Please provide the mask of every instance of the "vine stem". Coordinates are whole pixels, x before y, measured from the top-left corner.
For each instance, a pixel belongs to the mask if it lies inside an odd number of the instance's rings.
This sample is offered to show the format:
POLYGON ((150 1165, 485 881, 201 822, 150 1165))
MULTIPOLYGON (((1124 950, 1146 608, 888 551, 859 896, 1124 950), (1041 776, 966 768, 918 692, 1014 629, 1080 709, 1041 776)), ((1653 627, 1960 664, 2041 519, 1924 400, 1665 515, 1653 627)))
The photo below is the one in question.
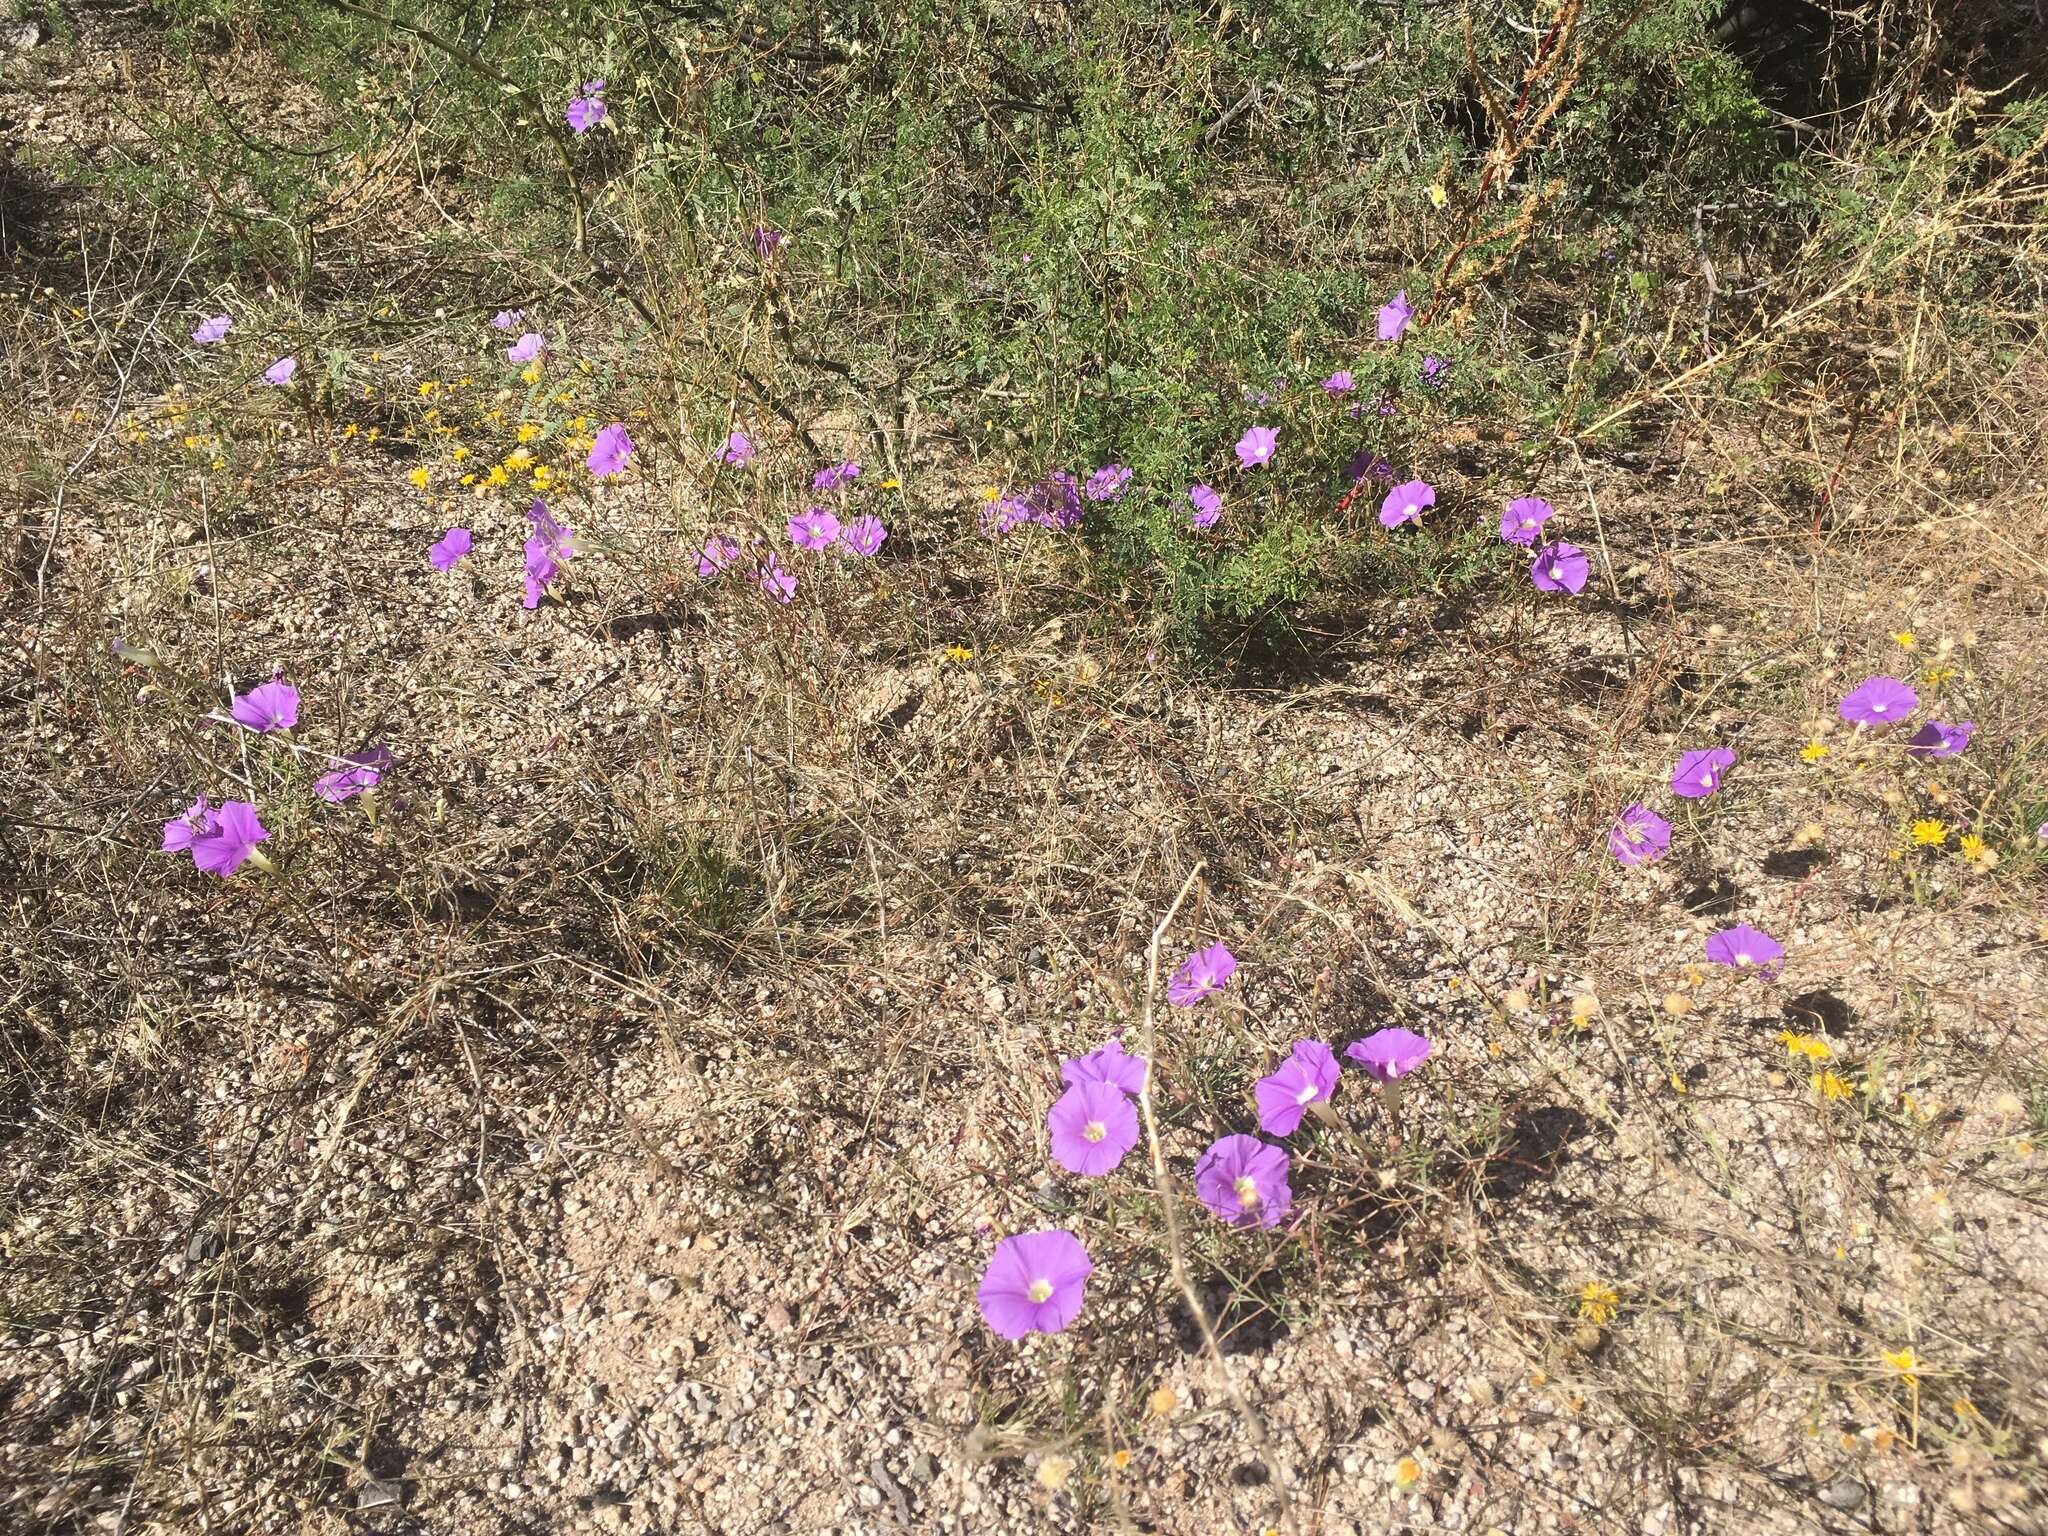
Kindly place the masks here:
POLYGON ((1285 1467, 1279 1460, 1263 1420, 1239 1388, 1223 1354, 1215 1328, 1193 1284, 1186 1265, 1173 1181, 1166 1167, 1154 1109, 1153 1089, 1156 1043, 1154 1000, 1158 989, 1159 960, 1163 938, 1197 882, 1205 864, 1198 860, 1152 933, 1147 952, 1147 970, 1141 1028, 1141 1052, 1146 1064, 1138 1097, 1153 1180, 1165 1222, 1169 1265, 1178 1289, 1196 1323, 1208 1355, 1228 1397, 1268 1471, 1277 1496, 1280 1528, 1289 1536, 1299 1536, 1285 1467))

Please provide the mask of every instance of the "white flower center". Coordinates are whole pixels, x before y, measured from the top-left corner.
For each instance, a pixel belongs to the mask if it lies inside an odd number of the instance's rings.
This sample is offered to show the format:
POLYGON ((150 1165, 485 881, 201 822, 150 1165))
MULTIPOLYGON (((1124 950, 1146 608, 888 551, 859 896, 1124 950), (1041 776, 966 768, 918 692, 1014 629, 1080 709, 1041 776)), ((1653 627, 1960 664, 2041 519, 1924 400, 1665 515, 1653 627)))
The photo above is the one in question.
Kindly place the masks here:
POLYGON ((1317 1088, 1312 1082, 1303 1086, 1297 1093, 1296 1098, 1297 1103, 1305 1105, 1315 1099, 1317 1095, 1317 1088))
POLYGON ((1714 775, 1712 771, 1708 770, 1701 775, 1701 783, 1703 788, 1710 789, 1714 788, 1714 775))
POLYGON ((1737 951, 1735 958, 1738 966, 1746 967, 1752 963, 1752 958, 1750 954, 1746 951, 1737 951))
POLYGON ((1872 702, 1871 708, 1873 713, 1878 714, 1883 714, 1887 706, 1882 701, 1872 702))
POLYGON ((1042 1304, 1050 1298, 1053 1292, 1053 1286, 1049 1280, 1041 1278, 1033 1281, 1029 1287, 1027 1293, 1029 1300, 1035 1304, 1042 1304))
POLYGON ((1550 577, 1554 580, 1561 580, 1563 573, 1562 565, 1554 564, 1550 568, 1550 577))
POLYGON ((1257 1207, 1261 1202, 1259 1191, 1253 1179, 1247 1175, 1238 1177, 1234 1182, 1233 1189, 1241 1208, 1248 1209, 1257 1207))
POLYGON ((1101 1121, 1089 1121, 1084 1127, 1082 1133, 1084 1139, 1091 1143, 1098 1143, 1105 1139, 1106 1133, 1106 1127, 1101 1121))

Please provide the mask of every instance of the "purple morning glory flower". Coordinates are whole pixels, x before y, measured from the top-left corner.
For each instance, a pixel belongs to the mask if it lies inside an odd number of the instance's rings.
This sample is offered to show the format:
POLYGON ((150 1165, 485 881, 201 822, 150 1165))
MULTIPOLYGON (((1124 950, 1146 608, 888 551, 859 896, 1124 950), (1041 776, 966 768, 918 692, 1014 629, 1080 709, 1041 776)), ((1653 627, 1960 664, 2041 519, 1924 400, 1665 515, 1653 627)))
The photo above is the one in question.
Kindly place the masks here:
POLYGON ((1105 1082, 1086 1081, 1069 1087, 1047 1114, 1051 1156, 1064 1169, 1085 1176, 1100 1176, 1113 1170, 1137 1142, 1139 1131, 1138 1114, 1130 1099, 1119 1089, 1105 1082))
POLYGON ((750 440, 743 432, 736 430, 729 435, 720 453, 720 460, 729 466, 744 467, 755 457, 756 451, 750 440))
POLYGON ((708 578, 721 571, 739 559, 741 552, 740 546, 733 540, 722 535, 713 535, 703 547, 698 564, 699 577, 708 578))
POLYGON ((1220 942, 1190 955, 1168 983, 1168 1002, 1177 1007, 1192 1007, 1221 990, 1237 969, 1239 963, 1226 946, 1220 942))
POLYGON ((1501 538, 1512 544, 1530 548, 1535 544, 1541 528, 1555 512, 1555 508, 1546 500, 1534 496, 1511 500, 1501 518, 1499 528, 1501 538))
POLYGON ((215 344, 223 339, 233 324, 229 315, 223 314, 205 319, 191 334, 193 340, 203 345, 215 344))
POLYGON ((779 561, 771 554, 766 564, 757 569, 757 581, 763 591, 783 604, 791 602, 797 589, 797 577, 780 566, 779 561))
POLYGON ((985 507, 980 517, 980 526, 985 535, 992 538, 1003 536, 1032 518, 1032 512, 1024 497, 1006 493, 985 507))
POLYGON ((449 571, 472 550, 472 536, 469 529, 457 526, 449 528, 441 539, 429 548, 429 559, 434 568, 445 573, 449 571))
POLYGON ((175 853, 189 850, 195 839, 211 831, 215 815, 204 796, 200 796, 183 813, 168 820, 163 824, 161 851, 175 853))
POLYGON ((1327 393, 1333 395, 1349 394, 1355 387, 1354 377, 1349 370, 1339 369, 1322 382, 1320 387, 1327 393))
POLYGON ((801 514, 790 518, 786 524, 790 540, 799 547, 813 551, 821 551, 831 546, 838 538, 841 530, 838 517, 822 506, 812 506, 801 514))
POLYGON ((606 105, 598 95, 593 93, 575 96, 569 102, 565 112, 566 121, 573 132, 580 137, 608 116, 606 105))
POLYGON ((539 332, 528 332, 521 335, 513 345, 506 349, 505 354, 509 362, 522 365, 530 362, 539 356, 545 345, 544 339, 539 332))
POLYGON ((776 256, 787 243, 787 236, 774 228, 764 225, 753 228, 750 239, 758 258, 765 262, 776 256))
POLYGON ((1398 341, 1405 331, 1414 313, 1404 289, 1377 312, 1377 334, 1380 341, 1398 341))
POLYGON ((862 466, 857 462, 849 461, 822 468, 814 474, 812 485, 815 491, 830 491, 849 484, 861 474, 862 466))
POLYGON ((1768 935, 1744 923, 1712 935, 1706 942, 1706 956, 1710 961, 1743 969, 1755 968, 1767 974, 1774 973, 1785 955, 1784 948, 1768 935))
POLYGON ((1084 493, 1089 500, 1097 502, 1113 501, 1122 498, 1133 471, 1113 461, 1096 470, 1089 478, 1084 488, 1084 493))
POLYGON ((1589 561, 1585 552, 1575 545, 1561 541, 1543 546, 1536 551, 1531 571, 1531 582, 1541 591, 1562 591, 1576 596, 1585 586, 1589 571, 1589 561))
POLYGON ((1290 1160, 1285 1150, 1248 1135, 1228 1135, 1214 1142, 1195 1164, 1194 1177, 1198 1198, 1215 1215, 1230 1225, 1271 1228, 1279 1224, 1292 1204, 1288 1179, 1290 1160))
POLYGON ((1134 1096, 1142 1091, 1146 1067, 1145 1058, 1125 1054, 1120 1040, 1112 1038, 1094 1051, 1079 1057, 1062 1058, 1061 1081, 1069 1086, 1090 1082, 1104 1083, 1134 1096))
POLYGON ((1369 1075, 1382 1084, 1395 1082, 1419 1068, 1433 1052, 1432 1043, 1424 1037, 1405 1028, 1383 1028, 1348 1046, 1343 1053, 1346 1058, 1360 1063, 1369 1075))
POLYGON ((609 477, 621 473, 633 453, 635 446, 625 426, 615 422, 600 429, 595 436, 587 458, 587 467, 594 476, 609 477))
POLYGON ((1660 860, 1669 849, 1672 830, 1670 822, 1640 803, 1633 803, 1625 808, 1608 834, 1607 845, 1609 853, 1623 865, 1631 867, 1660 860))
POLYGON ((233 873, 252 856, 255 844, 268 839, 270 834, 259 822, 254 804, 244 801, 224 802, 211 816, 204 827, 196 829, 188 847, 199 871, 224 877, 233 873))
POLYGON ((297 364, 295 357, 285 356, 277 360, 264 372, 263 379, 267 384, 280 387, 289 384, 295 375, 297 364))
POLYGON ((841 526, 839 536, 841 546, 857 556, 871 557, 877 554, 887 536, 887 531, 881 519, 872 515, 864 515, 848 521, 841 526))
POLYGON ((1384 499, 1379 514, 1380 524, 1390 529, 1417 520, 1423 511, 1433 506, 1436 499, 1436 491, 1426 482, 1418 479, 1404 482, 1393 487, 1384 499))
POLYGON ((535 531, 524 543, 525 571, 525 587, 523 606, 529 609, 536 608, 547 590, 560 575, 563 563, 574 553, 570 530, 550 513, 544 502, 537 498, 531 504, 526 514, 535 531))
POLYGON ((372 744, 358 752, 340 759, 340 766, 318 778, 314 785, 314 792, 331 803, 339 804, 379 784, 384 773, 390 770, 392 759, 388 747, 382 744, 372 744))
POLYGON ((1205 529, 1212 526, 1220 519, 1222 508, 1222 499, 1219 493, 1206 484, 1197 484, 1188 490, 1187 497, 1193 508, 1192 518, 1193 526, 1198 529, 1205 529))
POLYGON ((502 331, 512 330, 524 320, 524 309, 498 311, 489 322, 493 328, 502 331))
POLYGON ((272 679, 233 699, 230 714, 235 721, 257 734, 266 734, 275 730, 290 730, 296 723, 300 698, 298 690, 280 680, 272 679))
POLYGON ((1285 1137, 1297 1129, 1310 1103, 1329 1100, 1340 1078, 1340 1068, 1330 1048, 1321 1041, 1306 1039, 1295 1042, 1290 1055, 1275 1071, 1254 1084, 1261 1129, 1269 1135, 1285 1137))
POLYGON ((1673 769, 1670 784, 1673 794, 1688 799, 1706 798, 1715 792, 1724 780, 1726 772, 1737 761, 1733 749, 1713 748, 1683 753, 1673 769))
POLYGON ((1079 485, 1074 476, 1063 470, 1055 470, 1024 498, 1030 519, 1049 529, 1062 530, 1076 526, 1082 519, 1079 485))
POLYGON ((1844 720, 1861 726, 1880 727, 1905 718, 1918 706, 1918 696, 1910 686, 1890 676, 1874 676, 1866 680, 1840 701, 1839 712, 1844 720))
POLYGON ((1263 467, 1270 462, 1277 450, 1277 429, 1254 425, 1248 428, 1234 447, 1243 468, 1263 467))
POLYGON ((1033 1333, 1058 1334, 1071 1324, 1081 1311, 1087 1281, 1093 1267, 1080 1241, 1068 1231, 1054 1229, 1014 1235, 997 1244, 978 1287, 977 1300, 984 1319, 997 1335, 1015 1341, 1033 1333))
POLYGON ((1423 357, 1420 367, 1420 375, 1423 382, 1435 388, 1443 388, 1448 382, 1448 372, 1449 364, 1444 360, 1431 355, 1423 357))
POLYGON ((1916 757, 1941 758, 1958 755, 1966 749, 1975 729, 1974 721, 1954 723, 1931 721, 1913 736, 1908 745, 1908 752, 1916 757))

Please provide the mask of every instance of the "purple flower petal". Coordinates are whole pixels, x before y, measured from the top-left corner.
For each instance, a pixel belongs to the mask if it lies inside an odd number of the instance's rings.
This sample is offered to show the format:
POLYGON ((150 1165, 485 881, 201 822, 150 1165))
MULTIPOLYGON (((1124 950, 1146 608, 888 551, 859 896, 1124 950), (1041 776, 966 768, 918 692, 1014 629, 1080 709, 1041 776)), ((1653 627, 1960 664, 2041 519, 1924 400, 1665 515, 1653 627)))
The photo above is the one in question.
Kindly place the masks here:
POLYGON ((1692 799, 1705 798, 1717 791, 1725 780, 1726 771, 1736 763, 1736 755, 1732 749, 1714 748, 1687 752, 1681 755, 1672 772, 1670 787, 1675 796, 1692 799))
POLYGON ((1625 808, 1607 835, 1607 848, 1611 855, 1623 865, 1631 867, 1660 860, 1669 849, 1672 831, 1671 823, 1642 804, 1634 803, 1625 808))
POLYGON ((1399 1080, 1421 1066, 1433 1052, 1433 1045, 1428 1039, 1404 1028, 1384 1028, 1346 1047, 1344 1057, 1360 1063, 1369 1075, 1382 1084, 1399 1080))
POLYGON ((1118 1088, 1102 1081, 1084 1081, 1071 1086, 1052 1107, 1047 1116, 1051 1155, 1062 1168, 1083 1176, 1100 1176, 1112 1171, 1138 1141, 1139 1117, 1130 1099, 1118 1088))
POLYGON ((1329 1100, 1341 1076, 1339 1064, 1328 1046, 1318 1040, 1306 1039, 1295 1042, 1290 1056, 1272 1073, 1256 1082, 1254 1091, 1262 1131, 1283 1138, 1297 1129, 1310 1103, 1329 1100))
POLYGON ((1536 551, 1531 570, 1531 582, 1540 590, 1565 592, 1576 596, 1584 587, 1589 573, 1589 561, 1585 551, 1565 541, 1544 545, 1536 551))
POLYGON ((1524 547, 1533 547, 1545 522, 1554 515, 1555 509, 1546 499, 1527 497, 1510 501, 1500 520, 1500 536, 1509 543, 1524 547))
POLYGON ((1377 334, 1380 341, 1398 341, 1405 331, 1414 313, 1404 289, 1377 312, 1377 334))
POLYGON ((1221 1137, 1206 1150, 1196 1164, 1194 1177, 1198 1198, 1215 1215, 1230 1225, 1273 1228, 1284 1218, 1292 1203, 1288 1178, 1290 1160, 1285 1150, 1245 1134, 1221 1137))
POLYGON ((1238 968, 1238 962, 1226 946, 1219 942, 1190 956, 1168 982, 1168 1000, 1173 1006, 1192 1007, 1221 990, 1238 968))
POLYGON ((1433 487, 1423 480, 1417 479, 1404 482, 1393 487, 1384 499, 1379 514, 1380 524, 1390 529, 1417 520, 1423 511, 1435 505, 1436 493, 1433 487))
POLYGON ((294 728, 297 720, 300 698, 298 690, 282 681, 273 679, 235 698, 231 705, 230 714, 235 721, 257 734, 294 728))
POLYGON ((1712 935, 1706 942, 1706 956, 1710 961, 1742 969, 1756 969, 1768 975, 1778 970, 1785 954, 1784 948, 1768 935, 1744 923, 1712 935))
POLYGON ((984 1319, 993 1331, 1006 1339, 1018 1340, 1034 1332, 1056 1335, 1070 1325, 1079 1314, 1093 1267, 1079 1239, 1064 1230, 1046 1230, 1011 1236, 997 1245, 978 1286, 977 1300, 984 1319))
POLYGON ((472 550, 472 533, 466 528, 458 526, 449 528, 441 539, 429 548, 429 560, 434 568, 445 573, 449 571, 472 550))
POLYGON ((595 436, 587 458, 587 467, 594 476, 609 477, 622 472, 634 451, 635 445, 624 425, 614 422, 600 429, 595 436))
POLYGON ((1866 680, 1841 700, 1839 710, 1841 718, 1856 725, 1877 728, 1905 719, 1918 705, 1917 695, 1911 687, 1897 679, 1887 676, 1874 676, 1866 680))
POLYGON ((1247 469, 1264 466, 1270 462, 1277 449, 1277 429, 1255 425, 1248 428, 1234 448, 1242 466, 1247 469))

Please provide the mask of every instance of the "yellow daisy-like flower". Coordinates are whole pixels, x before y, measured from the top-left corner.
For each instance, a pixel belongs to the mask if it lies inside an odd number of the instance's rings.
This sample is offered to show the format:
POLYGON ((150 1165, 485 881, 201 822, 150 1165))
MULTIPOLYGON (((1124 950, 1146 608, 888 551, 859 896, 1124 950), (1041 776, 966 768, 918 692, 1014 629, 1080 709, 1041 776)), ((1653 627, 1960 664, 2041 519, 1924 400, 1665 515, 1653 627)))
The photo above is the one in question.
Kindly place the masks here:
POLYGON ((1891 639, 1902 648, 1911 650, 1916 644, 1916 636, 1909 630, 1902 630, 1892 634, 1891 639))
POLYGON ((1800 754, 1802 760, 1808 763, 1816 762, 1828 756, 1832 749, 1816 737, 1802 747, 1800 754))
POLYGON ((485 485, 492 487, 501 487, 509 483, 509 475, 503 465, 493 465, 485 478, 485 485))
POLYGON ((980 492, 981 499, 986 503, 993 503, 999 500, 1002 494, 1000 488, 994 485, 985 485, 980 492))
POLYGON ((1616 1290, 1602 1281, 1589 1281, 1582 1287, 1578 1304, 1578 1314, 1594 1324, 1604 1324, 1612 1320, 1618 1313, 1619 1298, 1616 1290))
POLYGON ((1925 683, 1932 687, 1938 687, 1955 677, 1957 673, 1955 668, 1935 666, 1927 668, 1923 675, 1925 683))
POLYGON ((427 488, 429 481, 429 473, 425 467, 417 467, 409 472, 406 477, 411 484, 418 488, 423 490, 427 488))
POLYGON ((1400 1459, 1391 1471, 1391 1480, 1397 1488, 1405 1490, 1411 1488, 1422 1478, 1422 1467, 1415 1457, 1409 1456, 1400 1459))
POLYGON ((955 644, 946 647, 943 653, 947 660, 958 663, 963 663, 972 659, 973 652, 967 647, 955 644))
POLYGON ((554 478, 554 471, 550 466, 543 464, 534 467, 531 477, 531 484, 535 490, 547 490, 554 478))
POLYGON ((1127 1470, 1132 1460, 1132 1454, 1128 1449, 1120 1448, 1112 1453, 1109 1459, 1113 1468, 1119 1471, 1127 1470))
POLYGON ((459 462, 470 454, 470 449, 465 445, 458 444, 451 449, 450 453, 451 459, 459 462))
POLYGON ((1909 1386, 1917 1384, 1919 1363, 1915 1351, 1909 1346, 1898 1351, 1882 1350, 1881 1355, 1886 1365, 1898 1373, 1902 1381, 1909 1386))
POLYGON ((1959 842, 1959 851, 1967 859, 1973 862, 1981 861, 1989 851, 1989 846, 1983 838, 1973 833, 1964 835, 1959 842))
POLYGON ((1814 1075, 1811 1080, 1813 1086, 1823 1099, 1829 1101, 1842 1101, 1851 1098, 1854 1092, 1853 1086, 1848 1080, 1830 1070, 1814 1075))
POLYGON ((516 430, 516 439, 518 443, 523 444, 530 442, 540 435, 541 429, 536 423, 522 422, 516 430))
POLYGON ((541 369, 538 362, 530 363, 521 371, 520 378, 529 386, 537 384, 541 377, 541 369))
POLYGON ((1779 1037, 1791 1057, 1800 1057, 1816 1062, 1828 1060, 1832 1055, 1832 1049, 1826 1040, 1820 1037, 1785 1031, 1779 1037))
POLYGON ((429 380, 421 383, 416 389, 421 398, 431 398, 438 386, 436 381, 429 380))
POLYGON ((503 462, 510 469, 522 469, 532 462, 533 456, 530 451, 523 448, 516 448, 507 454, 503 462))
POLYGON ((885 490, 901 489, 901 480, 892 476, 883 479, 880 483, 880 487, 885 490))
POLYGON ((1942 821, 1930 818, 1923 818, 1913 822, 1910 830, 1914 844, 1922 846, 1939 846, 1947 840, 1948 829, 1942 821))

